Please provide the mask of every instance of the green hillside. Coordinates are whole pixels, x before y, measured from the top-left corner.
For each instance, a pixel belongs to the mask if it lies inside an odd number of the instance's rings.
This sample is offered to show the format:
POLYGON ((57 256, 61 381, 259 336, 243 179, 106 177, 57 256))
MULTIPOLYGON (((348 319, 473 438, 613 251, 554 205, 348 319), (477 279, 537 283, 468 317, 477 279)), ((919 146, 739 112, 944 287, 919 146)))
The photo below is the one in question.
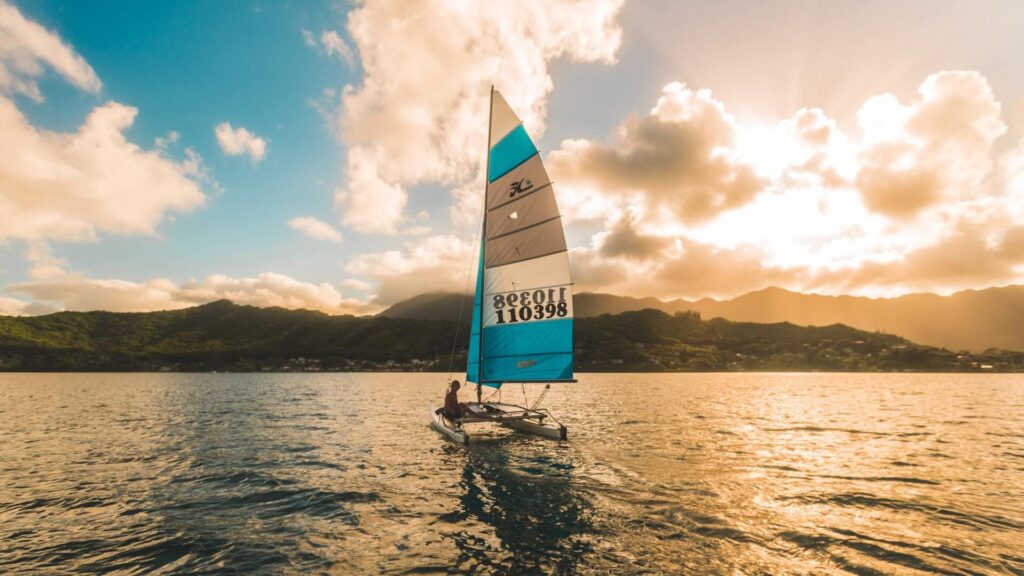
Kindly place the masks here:
MULTIPOLYGON (((319 312, 242 306, 220 301, 184 310, 146 313, 66 312, 36 317, 0 317, 0 370, 13 371, 208 371, 447 370, 454 341, 456 370, 464 366, 468 329, 451 321, 325 315, 319 312)), ((650 309, 576 320, 575 341, 578 371, 840 370, 1016 371, 1024 368, 1024 353, 995 351, 973 355, 917 345, 896 336, 858 330, 842 325, 803 327, 788 323, 764 324, 733 322, 719 318, 704 322, 696 312, 667 313, 650 309)))

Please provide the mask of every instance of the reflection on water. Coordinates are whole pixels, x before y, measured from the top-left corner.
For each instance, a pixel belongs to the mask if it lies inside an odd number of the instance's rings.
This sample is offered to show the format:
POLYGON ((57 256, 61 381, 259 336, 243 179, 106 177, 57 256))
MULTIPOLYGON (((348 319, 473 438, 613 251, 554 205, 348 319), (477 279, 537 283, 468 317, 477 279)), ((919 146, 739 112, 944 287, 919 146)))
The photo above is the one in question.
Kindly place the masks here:
POLYGON ((1024 574, 1024 377, 991 375, 828 375, 788 374, 584 375, 579 384, 553 387, 548 403, 570 428, 570 441, 562 443, 502 431, 467 449, 449 444, 427 426, 427 404, 444 392, 444 375, 264 375, 0 375, 0 573, 124 572, 129 573, 533 573, 852 574, 929 573, 1024 574))
POLYGON ((482 442, 465 451, 455 448, 446 460, 446 466, 455 466, 462 462, 460 507, 444 519, 453 523, 466 524, 468 520, 487 529, 477 531, 466 529, 456 532, 452 537, 459 552, 456 565, 460 571, 479 572, 484 569, 515 574, 524 572, 559 573, 573 572, 583 555, 589 551, 589 540, 592 530, 589 521, 589 505, 581 489, 573 487, 571 451, 561 447, 552 455, 546 439, 531 439, 525 442, 521 435, 509 434, 492 442, 482 442))

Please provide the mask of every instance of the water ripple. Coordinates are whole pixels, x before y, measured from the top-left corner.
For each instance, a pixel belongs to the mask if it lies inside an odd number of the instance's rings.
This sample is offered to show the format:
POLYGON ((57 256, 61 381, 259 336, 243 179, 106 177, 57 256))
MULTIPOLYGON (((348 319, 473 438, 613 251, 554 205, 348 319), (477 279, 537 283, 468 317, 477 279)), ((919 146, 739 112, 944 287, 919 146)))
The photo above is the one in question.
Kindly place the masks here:
POLYGON ((570 428, 570 442, 558 443, 499 430, 467 450, 444 441, 425 424, 427 403, 437 401, 444 387, 444 374, 266 375, 65 374, 61 375, 2 375, 0 385, 0 573, 249 574, 419 574, 452 573, 507 574, 1024 574, 1024 412, 1024 379, 1018 376, 797 374, 581 375, 579 384, 552 388, 547 403, 570 428))

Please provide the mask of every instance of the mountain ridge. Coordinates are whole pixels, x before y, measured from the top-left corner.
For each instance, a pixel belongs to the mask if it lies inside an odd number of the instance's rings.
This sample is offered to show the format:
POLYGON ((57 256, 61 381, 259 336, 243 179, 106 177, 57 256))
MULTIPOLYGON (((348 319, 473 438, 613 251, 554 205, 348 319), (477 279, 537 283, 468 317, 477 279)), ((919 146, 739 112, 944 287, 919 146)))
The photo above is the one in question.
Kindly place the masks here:
MULTIPOLYGON (((915 342, 956 350, 982 351, 991 348, 1024 350, 1024 285, 1007 286, 965 290, 945 296, 931 293, 915 293, 889 298, 874 298, 846 295, 803 294, 776 287, 768 287, 725 300, 706 298, 692 301, 683 299, 663 301, 653 297, 634 297, 600 293, 582 293, 574 295, 574 313, 581 318, 653 308, 670 314, 689 311, 699 312, 704 319, 719 317, 738 322, 774 323, 787 321, 802 326, 825 326, 837 323, 868 331, 880 331, 899 335, 915 342)), ((458 315, 445 317, 442 310, 457 310, 461 298, 464 317, 469 315, 469 296, 435 292, 430 294, 430 319, 457 319, 458 315)), ((422 295, 395 304, 378 315, 393 318, 426 318, 426 308, 421 312, 416 299, 427 295, 422 295)))
MULTIPOLYGON (((464 324, 448 320, 395 319, 384 316, 329 315, 319 311, 253 307, 222 300, 180 310, 141 313, 91 312, 61 312, 42 316, 0 317, 0 371, 301 371, 450 371, 466 366, 469 331, 464 324)), ((917 344, 899 336, 855 329, 841 324, 807 328, 789 322, 771 323, 734 322, 720 318, 705 320, 693 310, 671 314, 648 308, 614 315, 604 314, 575 320, 573 338, 576 371, 585 372, 658 371, 870 371, 1015 372, 1024 370, 1024 352, 999 351, 975 356, 917 344)))

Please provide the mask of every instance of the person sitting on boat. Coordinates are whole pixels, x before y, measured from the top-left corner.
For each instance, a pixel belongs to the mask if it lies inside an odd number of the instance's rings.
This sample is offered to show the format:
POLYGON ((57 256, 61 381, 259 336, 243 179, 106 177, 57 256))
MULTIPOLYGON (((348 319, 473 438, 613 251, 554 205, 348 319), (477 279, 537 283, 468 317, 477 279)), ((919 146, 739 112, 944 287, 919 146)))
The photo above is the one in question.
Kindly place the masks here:
POLYGON ((472 412, 466 404, 459 402, 457 393, 461 386, 458 380, 453 380, 450 385, 450 390, 446 393, 443 412, 444 416, 450 420, 459 419, 466 416, 472 415, 472 412))

